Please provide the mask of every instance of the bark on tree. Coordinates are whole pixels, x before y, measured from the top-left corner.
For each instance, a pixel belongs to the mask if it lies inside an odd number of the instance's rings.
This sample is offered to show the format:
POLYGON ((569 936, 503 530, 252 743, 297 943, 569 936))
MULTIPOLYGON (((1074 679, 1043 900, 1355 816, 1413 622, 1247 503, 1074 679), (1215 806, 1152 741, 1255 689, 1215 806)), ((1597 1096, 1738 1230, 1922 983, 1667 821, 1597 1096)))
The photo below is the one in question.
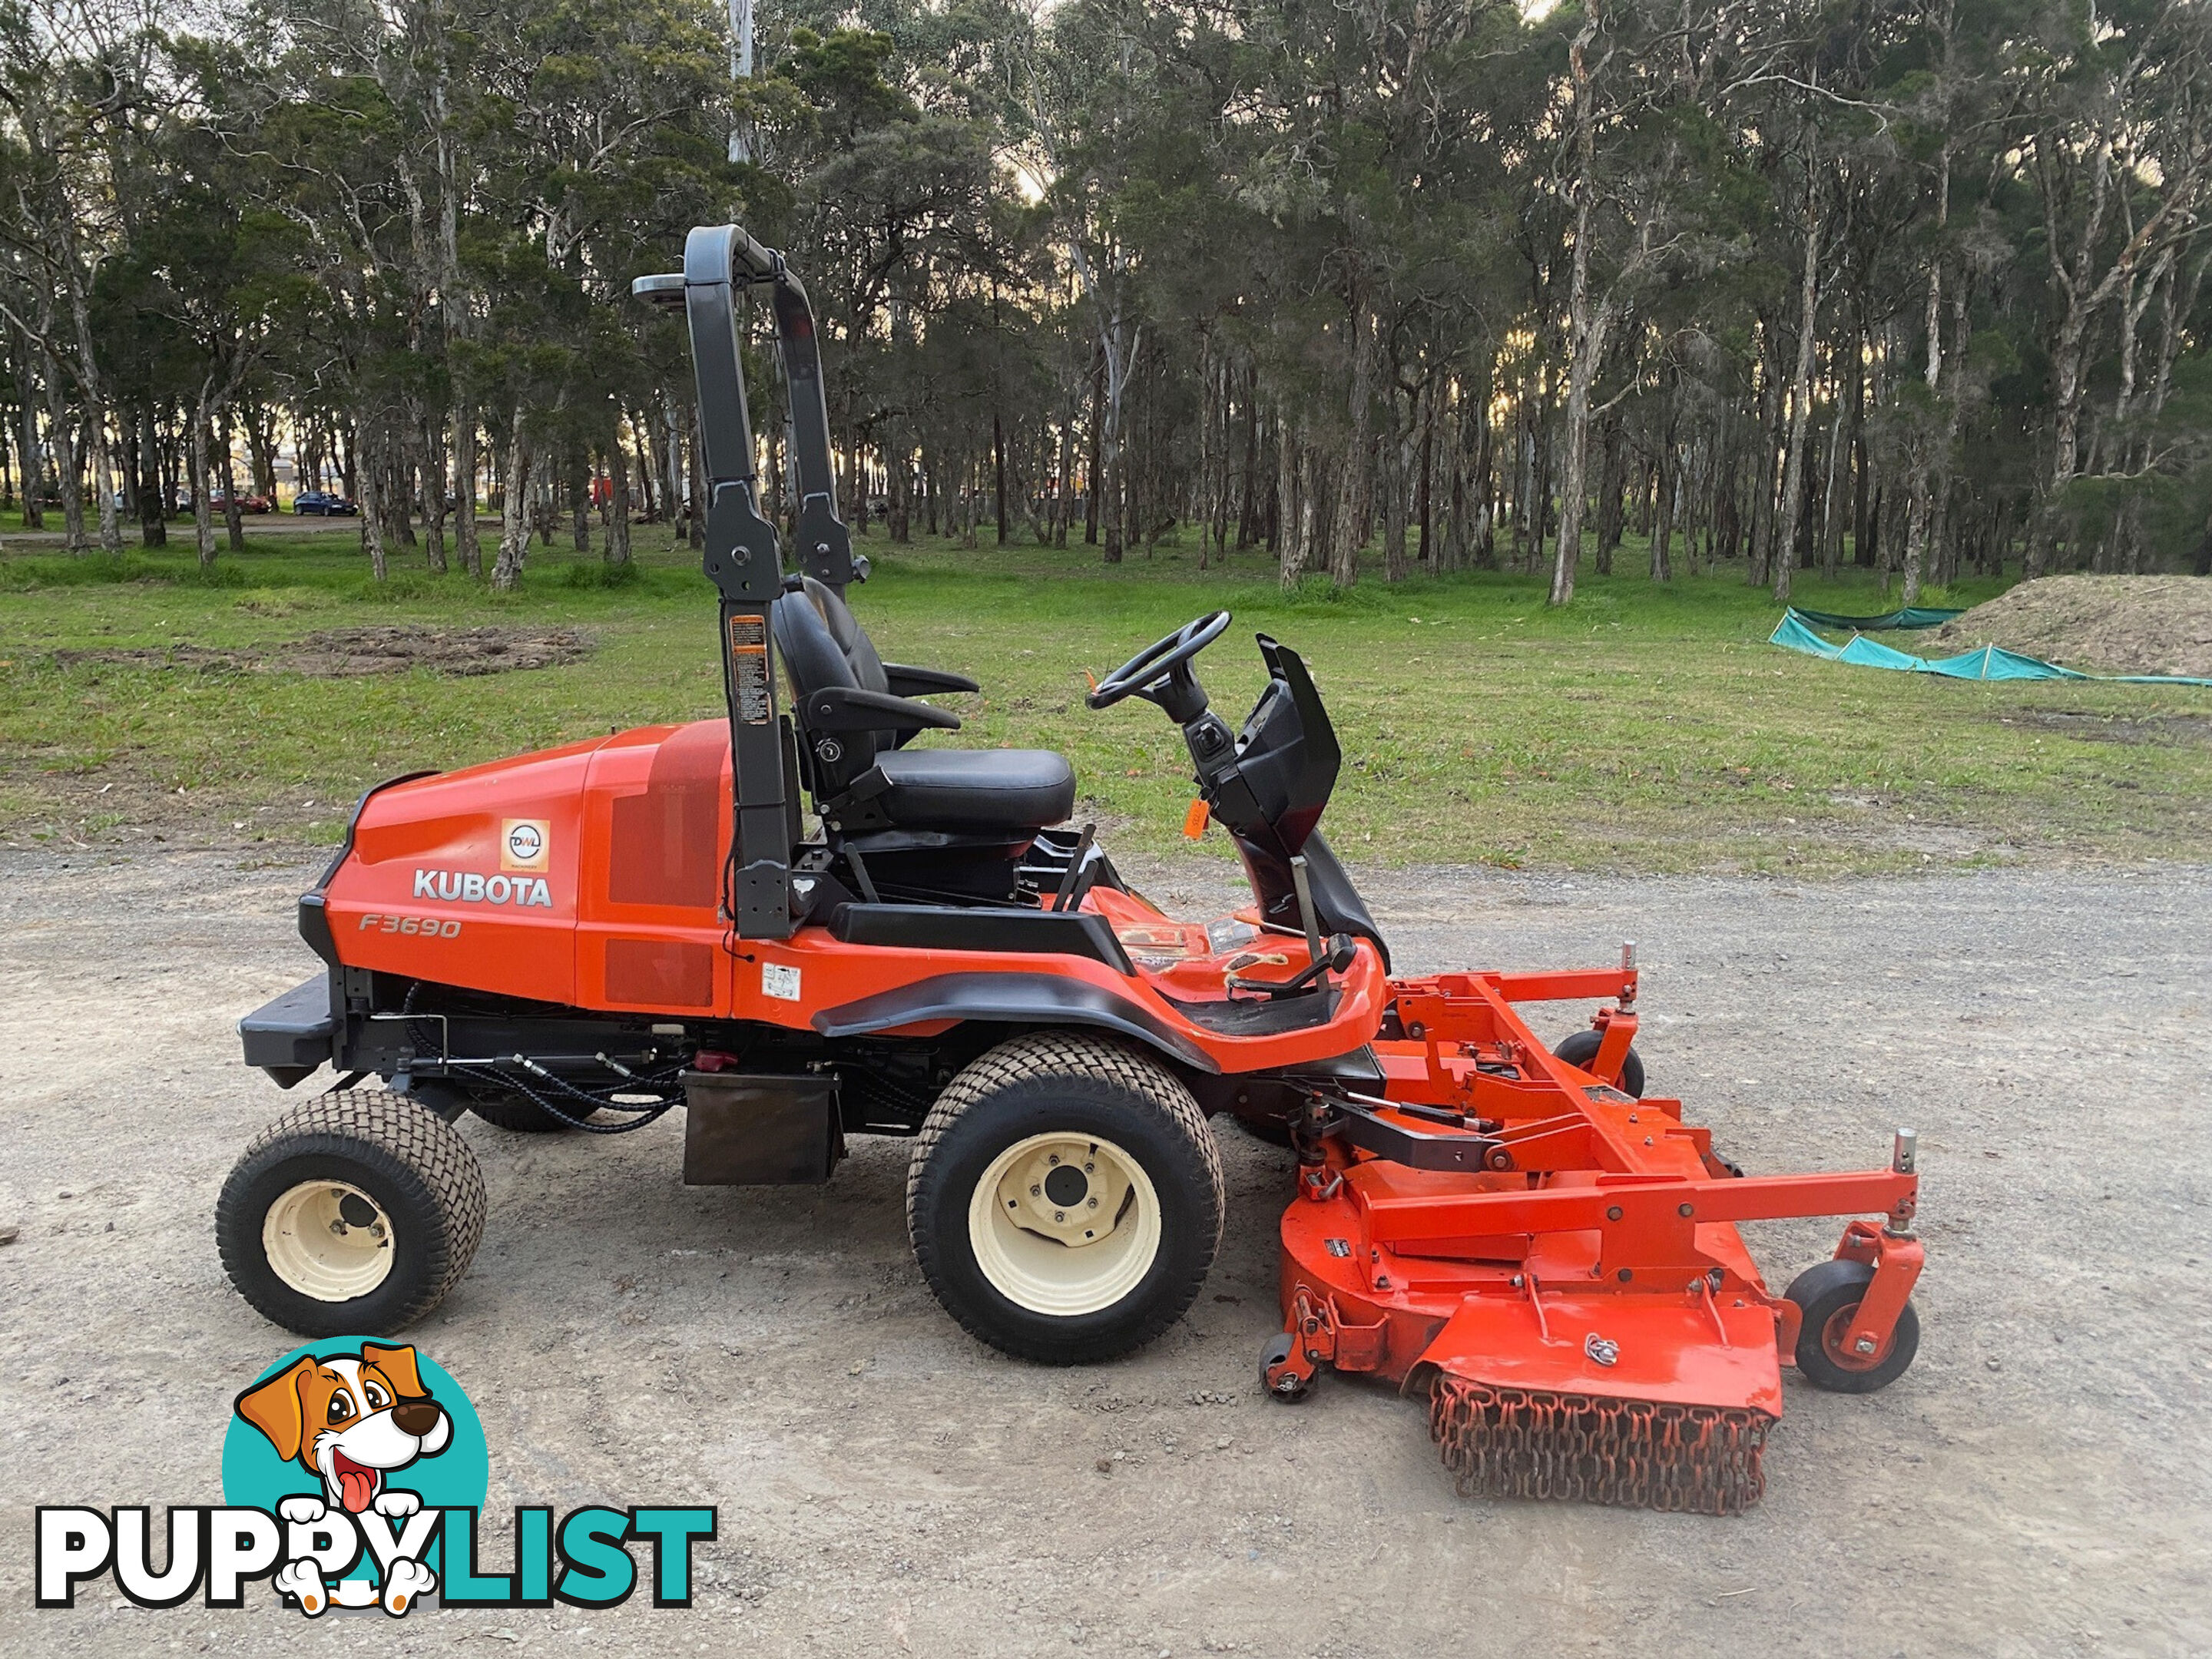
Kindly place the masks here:
POLYGON ((528 524, 525 515, 530 459, 526 442, 524 409, 519 401, 512 414, 503 471, 505 485, 500 541, 490 583, 494 591, 510 592, 518 586, 527 554, 528 524))
POLYGON ((361 536, 370 561, 374 580, 381 585, 388 575, 382 481, 374 441, 365 428, 356 428, 356 459, 358 476, 361 536), (370 452, 365 455, 358 454, 359 447, 365 445, 370 452))
POLYGON ((610 496, 604 559, 610 567, 627 567, 632 561, 630 524, 632 497, 629 479, 629 463, 617 429, 610 434, 607 452, 610 496))
POLYGON ((217 555, 210 483, 210 413, 204 385, 194 406, 190 443, 189 486, 192 498, 198 567, 204 574, 214 568, 217 555))
POLYGON ((1329 570, 1333 583, 1339 588, 1351 588, 1358 580, 1358 556, 1372 506, 1375 466, 1373 413, 1379 356, 1379 328, 1370 309, 1364 273, 1353 285, 1349 325, 1351 371, 1348 411, 1349 434, 1343 451, 1334 529, 1329 545, 1329 570))
POLYGON ((1816 338, 1820 254, 1824 223, 1819 197, 1817 158, 1808 137, 1804 164, 1804 245, 1800 283, 1796 355, 1790 390, 1790 405, 1778 531, 1772 539, 1772 592, 1777 602, 1789 602, 1806 495, 1806 449, 1816 338))

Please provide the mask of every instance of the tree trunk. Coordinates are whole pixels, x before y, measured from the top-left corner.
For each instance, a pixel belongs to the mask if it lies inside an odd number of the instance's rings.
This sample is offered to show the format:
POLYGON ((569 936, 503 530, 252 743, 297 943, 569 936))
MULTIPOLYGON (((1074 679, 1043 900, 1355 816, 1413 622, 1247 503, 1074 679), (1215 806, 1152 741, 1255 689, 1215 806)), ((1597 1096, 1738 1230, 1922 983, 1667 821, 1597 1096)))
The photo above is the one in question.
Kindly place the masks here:
MULTIPOLYGON (((525 413, 519 400, 512 416, 503 471, 505 485, 500 542, 490 583, 494 591, 510 592, 518 586, 527 554, 528 524, 525 515, 525 499, 528 490, 529 457, 525 441, 525 413)), ((695 524, 701 515, 694 512, 695 524)))
POLYGON ((257 400, 248 400, 244 410, 244 419, 254 492, 267 497, 274 510, 277 494, 275 441, 267 410, 257 400))
POLYGON ((1103 563, 1118 564, 1123 561, 1130 491, 1126 474, 1124 420, 1127 386, 1133 376, 1142 342, 1139 326, 1125 355, 1117 349, 1124 324, 1117 313, 1102 338, 1102 357, 1105 385, 1102 408, 1098 474, 1102 500, 1100 511, 1104 536, 1102 555, 1103 563))
POLYGON ((1277 495, 1279 516, 1279 580, 1285 592, 1295 589, 1303 576, 1308 552, 1299 532, 1303 518, 1298 492, 1303 446, 1297 441, 1288 399, 1280 403, 1276 421, 1278 467, 1277 495))
POLYGON ((568 481, 568 502, 571 518, 574 551, 580 556, 590 551, 590 514, 592 476, 587 451, 580 443, 571 447, 568 481))
POLYGON ((138 518, 142 548, 167 545, 167 503, 163 499, 155 414, 149 404, 133 410, 131 428, 136 447, 137 488, 134 505, 138 518))
POLYGON ((618 428, 610 433, 607 453, 610 478, 610 497, 604 560, 610 567, 627 567, 632 561, 630 524, 632 497, 629 478, 629 465, 618 428))
MULTIPOLYGON (((76 429, 69 417, 69 396, 63 388, 59 364, 46 357, 46 436, 53 446, 53 488, 62 500, 62 532, 71 553, 84 553, 84 466, 76 429)), ((101 520, 101 545, 106 541, 106 528, 115 518, 115 503, 110 498, 106 519, 101 520)))
POLYGON ((34 374, 31 348, 26 343, 18 354, 16 378, 21 400, 19 406, 19 450, 23 480, 21 523, 26 531, 43 529, 44 522, 41 498, 45 471, 37 422, 37 400, 33 383, 34 374))
POLYGON ((1240 551, 1253 545, 1259 534, 1257 492, 1258 483, 1260 421, 1255 371, 1247 371, 1243 399, 1245 431, 1245 443, 1236 545, 1240 551))
POLYGON ((1418 394, 1402 406, 1395 387, 1388 400, 1392 429, 1385 435, 1382 518, 1386 582, 1401 582, 1407 574, 1407 535, 1417 480, 1419 447, 1417 428, 1419 413, 1418 394))
POLYGON ((229 549, 234 552, 243 552, 245 545, 241 509, 233 460, 234 431, 231 406, 227 403, 223 408, 218 435, 218 452, 225 505, 226 536, 229 549))
POLYGON ((472 579, 481 579, 483 574, 477 519, 477 477, 478 467, 477 444, 477 412, 474 407, 456 402, 453 417, 453 492, 455 497, 455 550, 464 572, 472 579))
POLYGON ((995 536, 996 544, 1002 547, 1006 544, 1008 538, 1006 504, 1006 469, 1003 427, 999 411, 994 408, 993 413, 992 436, 994 471, 995 536))
POLYGON ((1085 544, 1096 544, 1098 539, 1100 484, 1104 388, 1103 346, 1095 349, 1091 377, 1090 416, 1087 425, 1088 451, 1085 493, 1085 544))
POLYGON ((440 442, 434 422, 426 416, 420 434, 419 465, 416 470, 422 501, 427 568, 432 574, 443 575, 448 569, 446 538, 447 502, 446 448, 440 442))
POLYGON ((1927 545, 1930 492, 1923 472, 1911 489, 1907 517, 1907 532, 1903 562, 1903 580, 1900 602, 1905 607, 1913 606, 1918 603, 1927 545))
POLYGON ((1596 550, 1599 574, 1609 576, 1613 571, 1613 555, 1620 544, 1625 530, 1624 499, 1627 486, 1627 446, 1625 423, 1617 412, 1606 421, 1597 504, 1596 529, 1596 550))
POLYGON ((1074 410, 1072 406, 1063 411, 1060 426, 1057 471, 1055 478, 1052 536, 1053 546, 1066 548, 1073 508, 1074 410))
POLYGON ((192 498, 198 566, 203 574, 212 572, 217 557, 210 484, 210 416, 206 391, 204 387, 194 406, 190 439, 189 487, 192 498))
POLYGON ((374 580, 381 585, 388 574, 383 484, 376 447, 366 432, 357 427, 355 450, 362 541, 369 557, 374 580), (365 444, 370 452, 365 455, 359 453, 365 444))
POLYGON ((1804 204, 1806 218, 1805 241, 1800 287, 1797 349, 1790 389, 1790 410, 1780 515, 1777 535, 1772 538, 1772 593, 1778 604, 1790 600, 1806 494, 1806 455, 1819 292, 1819 252, 1823 231, 1814 181, 1814 161, 1808 152, 1804 204))
POLYGON ((1348 411, 1349 437, 1344 447, 1334 531, 1330 542, 1329 568, 1332 580, 1338 588, 1351 588, 1358 580, 1358 558, 1372 507, 1374 463, 1373 408, 1379 347, 1378 321, 1370 315, 1364 278, 1356 280, 1350 309, 1351 371, 1348 411))
POLYGON ((914 484, 911 452, 902 449, 886 459, 888 477, 887 530, 890 539, 894 544, 906 544, 911 541, 912 496, 914 484))

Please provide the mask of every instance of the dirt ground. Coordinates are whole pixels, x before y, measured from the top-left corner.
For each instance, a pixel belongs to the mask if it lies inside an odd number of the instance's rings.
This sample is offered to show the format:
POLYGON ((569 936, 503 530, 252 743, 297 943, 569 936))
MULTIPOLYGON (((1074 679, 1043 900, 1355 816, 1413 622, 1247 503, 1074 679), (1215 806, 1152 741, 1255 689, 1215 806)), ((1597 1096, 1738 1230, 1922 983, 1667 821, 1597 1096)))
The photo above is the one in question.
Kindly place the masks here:
POLYGON ((203 647, 184 643, 153 647, 58 650, 52 654, 57 664, 197 668, 210 672, 288 671, 322 678, 351 678, 425 668, 451 676, 471 677, 557 665, 589 657, 596 645, 591 635, 564 628, 434 627, 414 625, 377 625, 321 630, 271 647, 203 647))
POLYGON ((2212 678, 2212 580, 2185 576, 2124 576, 2073 574, 2026 582, 1943 624, 1935 637, 1951 650, 1962 652, 1989 644, 2084 672, 2212 678))
MULTIPOLYGON (((491 1221, 471 1274, 412 1337, 469 1387, 492 1443, 491 1514, 515 1503, 715 1503, 696 1608, 333 1615, 311 1634, 263 1591, 245 1613, 128 1609, 103 1583, 73 1612, 29 1610, 33 1504, 219 1502, 218 1455, 232 1395, 291 1344, 228 1290, 210 1238, 214 1194, 239 1148, 288 1098, 239 1065, 232 1022, 312 965, 290 929, 301 871, 208 853, 0 855, 0 1226, 21 1230, 0 1254, 0 1582, 9 1654, 363 1650, 386 1652, 1394 1656, 1443 1650, 1609 1655, 2184 1655, 2212 1650, 2212 1292, 2207 1291, 2212 884, 2202 868, 2087 874, 2011 872, 1819 886, 1737 879, 1559 880, 1465 871, 1376 874, 1366 885, 1404 969, 1607 962, 1625 935, 1641 940, 1652 1089, 1684 1095, 1727 1153, 1753 1170, 1880 1164, 1898 1121, 1922 1131, 1924 1345, 1915 1370, 1880 1396, 1823 1396, 1790 1380, 1764 1504, 1732 1521, 1455 1498, 1413 1407, 1384 1390, 1328 1379, 1299 1407, 1258 1396, 1253 1364, 1275 1321, 1273 1229, 1288 1187, 1285 1155, 1225 1132, 1231 1211, 1224 1253, 1192 1316, 1144 1354, 1091 1370, 1033 1370, 978 1347, 934 1307, 902 1231, 904 1143, 863 1140, 826 1189, 685 1190, 675 1121, 617 1142, 511 1136, 465 1120, 491 1189, 491 1221)), ((1832 1225, 1765 1225, 1753 1241, 1778 1283, 1830 1250, 1832 1225)), ((1198 914, 1227 903, 1228 889, 1181 866, 1146 884, 1198 914)))

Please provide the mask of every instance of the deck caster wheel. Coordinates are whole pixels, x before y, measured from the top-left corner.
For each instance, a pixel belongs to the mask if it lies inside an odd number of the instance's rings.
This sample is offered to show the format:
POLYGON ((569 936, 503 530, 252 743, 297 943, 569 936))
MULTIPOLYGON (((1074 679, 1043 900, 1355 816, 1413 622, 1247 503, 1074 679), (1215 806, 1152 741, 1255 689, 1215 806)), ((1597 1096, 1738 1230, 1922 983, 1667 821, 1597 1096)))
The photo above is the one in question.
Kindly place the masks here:
MULTIPOLYGON (((1597 1055, 1602 1040, 1600 1033, 1590 1028, 1571 1034, 1552 1050, 1557 1058, 1586 1070, 1597 1055)), ((1645 1085, 1644 1066, 1632 1044, 1624 1060, 1620 1079, 1622 1091, 1639 1100, 1643 1096, 1645 1085)))
POLYGON ((1278 1332, 1263 1348, 1259 1370, 1261 1389, 1274 1400, 1288 1403, 1301 1401, 1309 1396, 1315 1379, 1313 1374, 1296 1370, 1290 1365, 1295 1352, 1295 1340, 1291 1332, 1278 1332))
POLYGON ((422 1105, 383 1090, 326 1093, 277 1119, 251 1142, 224 1183, 216 1207, 216 1237, 226 1272, 242 1297, 270 1321, 306 1337, 394 1332, 431 1311, 466 1270, 482 1234, 488 1201, 474 1153, 452 1125, 422 1105))
POLYGON ((1887 1345, 1869 1355, 1849 1352, 1844 1346, 1847 1333, 1875 1273, 1868 1263, 1840 1258, 1822 1262, 1802 1273, 1790 1285, 1784 1295, 1801 1310, 1801 1328, 1795 1352, 1796 1365, 1808 1382, 1827 1391, 1863 1395, 1882 1389, 1905 1373, 1916 1356, 1920 1334, 1917 1313, 1909 1300, 1899 1313, 1887 1345))
POLYGON ((1043 1031, 1017 1038, 984 1054, 948 1084, 921 1127, 909 1168, 906 1198, 909 1233, 918 1263, 939 1302, 974 1336, 1017 1358, 1062 1365, 1109 1359, 1143 1346, 1182 1315, 1195 1297, 1218 1248, 1224 1203, 1219 1156, 1203 1115, 1186 1085, 1157 1060, 1110 1039, 1085 1033, 1043 1031))

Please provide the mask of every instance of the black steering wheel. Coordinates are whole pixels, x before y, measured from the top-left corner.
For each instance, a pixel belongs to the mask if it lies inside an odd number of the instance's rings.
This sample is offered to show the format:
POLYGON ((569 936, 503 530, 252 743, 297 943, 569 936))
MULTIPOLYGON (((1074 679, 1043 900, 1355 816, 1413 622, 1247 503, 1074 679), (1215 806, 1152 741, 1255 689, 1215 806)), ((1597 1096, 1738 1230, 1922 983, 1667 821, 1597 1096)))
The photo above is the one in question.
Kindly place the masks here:
POLYGON ((1135 695, 1160 704, 1177 722, 1186 724, 1205 710, 1205 696, 1188 665, 1194 658, 1226 630, 1233 618, 1227 610, 1218 610, 1196 619, 1159 640, 1097 684, 1086 700, 1091 709, 1103 709, 1135 695))

